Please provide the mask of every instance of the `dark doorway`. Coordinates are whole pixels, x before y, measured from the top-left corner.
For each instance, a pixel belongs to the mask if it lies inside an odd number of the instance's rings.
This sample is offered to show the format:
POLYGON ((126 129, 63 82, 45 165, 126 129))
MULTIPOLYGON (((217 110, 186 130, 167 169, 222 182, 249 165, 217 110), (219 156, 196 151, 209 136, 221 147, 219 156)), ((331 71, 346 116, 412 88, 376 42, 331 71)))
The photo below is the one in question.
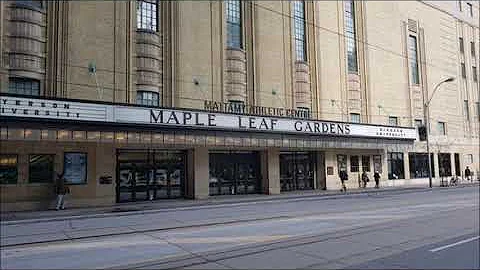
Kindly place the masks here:
POLYGON ((117 202, 124 202, 176 198, 180 198, 184 196, 185 182, 185 153, 181 151, 147 150, 148 151, 117 150, 117 202))
POLYGON ((461 176, 460 160, 459 153, 455 153, 454 155, 455 169, 455 175, 457 176, 461 176))
POLYGON ((308 190, 314 189, 314 187, 315 158, 314 153, 280 153, 280 177, 281 191, 308 190))
POLYGON ((260 161, 258 153, 254 152, 233 152, 229 153, 210 153, 209 158, 210 179, 209 180, 209 192, 210 196, 219 195, 254 194, 255 193, 259 193, 261 185, 260 184, 261 180, 259 168, 260 161))

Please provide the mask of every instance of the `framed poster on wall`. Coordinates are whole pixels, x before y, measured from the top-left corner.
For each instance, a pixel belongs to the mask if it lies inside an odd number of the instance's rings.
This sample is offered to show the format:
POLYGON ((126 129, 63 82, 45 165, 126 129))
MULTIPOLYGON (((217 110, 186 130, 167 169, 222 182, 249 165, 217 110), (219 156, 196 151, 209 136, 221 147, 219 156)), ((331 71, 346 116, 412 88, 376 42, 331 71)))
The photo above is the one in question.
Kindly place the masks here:
POLYGON ((69 152, 65 152, 64 155, 64 177, 67 183, 72 184, 85 184, 87 180, 87 153, 69 152))

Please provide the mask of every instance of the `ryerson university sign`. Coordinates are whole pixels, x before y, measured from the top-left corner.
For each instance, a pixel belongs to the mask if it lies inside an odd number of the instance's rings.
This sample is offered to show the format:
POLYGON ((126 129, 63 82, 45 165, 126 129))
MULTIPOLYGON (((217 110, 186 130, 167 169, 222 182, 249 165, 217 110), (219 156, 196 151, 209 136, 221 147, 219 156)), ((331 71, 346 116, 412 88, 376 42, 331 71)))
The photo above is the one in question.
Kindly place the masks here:
POLYGON ((151 108, 135 106, 68 101, 28 98, 4 95, 0 97, 0 117, 18 117, 36 119, 67 120, 97 122, 164 126, 169 127, 232 131, 269 132, 280 133, 358 137, 384 138, 395 139, 416 139, 415 128, 393 127, 337 122, 287 118, 283 117, 259 116, 177 109, 163 108, 151 108))

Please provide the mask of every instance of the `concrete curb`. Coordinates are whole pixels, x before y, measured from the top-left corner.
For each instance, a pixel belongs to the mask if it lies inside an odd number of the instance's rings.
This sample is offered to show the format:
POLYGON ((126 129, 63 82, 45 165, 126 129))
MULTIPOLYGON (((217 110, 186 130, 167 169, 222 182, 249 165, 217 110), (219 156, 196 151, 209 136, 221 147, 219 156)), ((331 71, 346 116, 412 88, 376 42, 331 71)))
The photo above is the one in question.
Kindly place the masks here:
MULTIPOLYGON (((164 212, 196 210, 227 207, 241 205, 261 203, 271 203, 281 201, 285 201, 320 200, 343 198, 347 195, 351 198, 367 195, 373 193, 398 193, 398 194, 414 192, 423 192, 440 189, 468 187, 479 185, 476 183, 449 187, 435 187, 431 189, 427 187, 420 187, 416 186, 412 187, 376 189, 361 190, 347 191, 347 193, 336 192, 329 194, 316 193, 300 194, 290 194, 248 198, 244 199, 227 201, 200 201, 196 204, 183 206, 171 206, 166 208, 154 209, 134 209, 135 207, 139 208, 151 205, 125 205, 123 211, 119 206, 115 206, 99 213, 78 215, 48 217, 40 218, 32 218, 4 221, 0 221, 0 226, 3 226, 44 222, 64 221, 94 218, 114 217, 144 214, 160 213, 164 212), (117 212, 110 212, 117 208, 121 209, 117 212)), ((82 210, 86 208, 80 208, 77 210, 82 210)))

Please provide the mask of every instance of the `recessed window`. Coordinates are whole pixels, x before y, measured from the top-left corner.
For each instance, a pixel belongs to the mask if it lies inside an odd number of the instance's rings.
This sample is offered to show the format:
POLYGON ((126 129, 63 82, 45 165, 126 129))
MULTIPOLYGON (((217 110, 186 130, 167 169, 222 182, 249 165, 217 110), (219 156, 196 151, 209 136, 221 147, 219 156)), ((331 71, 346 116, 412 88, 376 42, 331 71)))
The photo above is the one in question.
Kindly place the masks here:
POLYGON ((475 43, 474 42, 470 42, 470 44, 471 52, 472 56, 475 56, 475 43))
POLYGON ((470 120, 469 113, 469 109, 468 100, 464 100, 463 106, 464 110, 464 115, 466 120, 468 121, 470 120))
MULTIPOLYGON (((409 162, 410 178, 414 179, 415 178, 425 178, 429 176, 428 165, 428 155, 425 153, 409 153, 409 162)), ((431 169, 432 177, 435 177, 434 168, 434 158, 433 153, 430 154, 431 160, 431 169)))
POLYGON ((295 47, 296 57, 297 61, 307 61, 306 52, 306 35, 305 12, 305 5, 304 1, 293 1, 293 19, 294 27, 295 47))
POLYGON ((155 0, 137 0, 137 29, 147 30, 154 31, 158 31, 158 24, 157 26, 158 18, 158 12, 157 7, 159 2, 155 0))
POLYGON ((370 172, 370 156, 362 155, 362 172, 370 172))
POLYGON ((29 183, 52 183, 54 179, 54 155, 48 154, 30 154, 29 157, 29 183))
POLYGON ((473 17, 473 7, 471 3, 467 3, 468 10, 471 17, 473 17))
POLYGON ((441 177, 452 176, 451 161, 451 154, 449 153, 438 153, 439 174, 440 176, 441 177))
POLYGON ((357 54, 356 43, 355 17, 355 10, 354 1, 349 0, 344 2, 345 14, 344 13, 345 27, 345 33, 347 52, 347 59, 348 71, 354 73, 358 72, 357 54))
POLYGON ((466 78, 466 68, 465 63, 461 63, 461 68, 462 78, 466 78))
POLYGON ((353 123, 360 123, 360 114, 356 113, 351 113, 350 116, 350 121, 353 123))
POLYGON ((465 162, 466 164, 470 164, 473 163, 473 154, 465 154, 465 162))
POLYGON ((417 40, 416 36, 410 35, 409 36, 408 40, 409 64, 410 70, 411 82, 414 84, 419 84, 419 78, 418 61, 417 44, 417 40))
POLYGON ((147 91, 137 91, 136 102, 137 104, 141 105, 152 106, 156 106, 158 107, 160 103, 159 100, 159 94, 155 92, 147 91))
POLYGON ((349 171, 354 172, 359 172, 359 156, 350 156, 350 160, 351 170, 349 171))
POLYGON ((475 66, 472 66, 472 70, 473 80, 476 82, 478 80, 477 69, 475 66))
POLYGON ((7 154, 3 154, 1 155, 0 156, 0 185, 3 184, 16 184, 18 179, 18 160, 17 155, 11 154, 12 155, 7 154))
POLYGON ((338 172, 343 171, 347 171, 347 156, 345 155, 337 155, 337 166, 338 172))
POLYGON ((242 34, 241 11, 241 2, 238 0, 228 0, 224 3, 226 3, 226 10, 227 32, 227 46, 234 48, 243 48, 242 39, 242 34))
POLYGON ((390 116, 389 119, 389 125, 392 126, 398 126, 398 117, 392 116, 390 116))
POLYGON ((477 112, 477 116, 480 120, 480 102, 476 102, 477 112))
POLYGON ((401 152, 388 152, 387 154, 388 174, 388 179, 394 179, 392 180, 399 179, 404 179, 404 162, 403 153, 401 152))
POLYGON ((446 123, 444 122, 439 122, 437 123, 438 129, 438 133, 441 135, 446 135, 446 123))
POLYGON ((462 37, 460 37, 459 40, 459 48, 461 53, 464 53, 464 41, 462 37))
POLYGON ((87 153, 77 153, 71 152, 69 153, 64 153, 64 177, 67 183, 74 184, 85 184, 87 181, 87 153))
POLYGON ((462 1, 460 0, 456 2, 458 2, 459 11, 462 11, 462 1))
POLYGON ((39 80, 24 78, 20 78, 12 77, 10 78, 9 79, 9 85, 8 92, 14 94, 37 96, 41 95, 40 94, 40 82, 39 80))
POLYGON ((423 125, 423 121, 420 119, 415 119, 415 127, 418 127, 423 125))

